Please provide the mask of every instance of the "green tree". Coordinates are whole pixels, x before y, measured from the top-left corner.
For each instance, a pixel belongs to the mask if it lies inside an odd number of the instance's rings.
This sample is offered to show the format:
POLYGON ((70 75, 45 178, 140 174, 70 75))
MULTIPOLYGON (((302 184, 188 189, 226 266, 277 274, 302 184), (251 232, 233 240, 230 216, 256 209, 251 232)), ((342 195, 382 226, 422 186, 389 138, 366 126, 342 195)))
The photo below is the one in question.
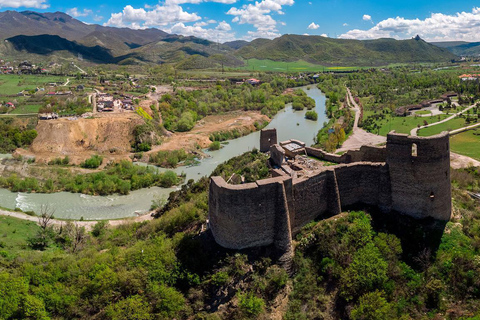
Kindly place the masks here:
POLYGON ((341 295, 348 301, 349 301, 365 293, 382 287, 388 279, 387 274, 387 270, 388 266, 387 262, 383 259, 379 250, 373 243, 368 243, 366 246, 360 249, 354 254, 352 263, 345 269, 341 276, 341 295))
POLYGON ((387 302, 383 295, 383 291, 373 291, 375 292, 368 293, 359 298, 359 302, 356 307, 352 310, 351 315, 351 320, 384 320, 397 318, 394 315, 394 310, 391 304, 387 302))
POLYGON ((118 302, 106 308, 105 314, 108 319, 115 320, 148 320, 153 319, 149 305, 142 297, 138 295, 134 295, 118 302))

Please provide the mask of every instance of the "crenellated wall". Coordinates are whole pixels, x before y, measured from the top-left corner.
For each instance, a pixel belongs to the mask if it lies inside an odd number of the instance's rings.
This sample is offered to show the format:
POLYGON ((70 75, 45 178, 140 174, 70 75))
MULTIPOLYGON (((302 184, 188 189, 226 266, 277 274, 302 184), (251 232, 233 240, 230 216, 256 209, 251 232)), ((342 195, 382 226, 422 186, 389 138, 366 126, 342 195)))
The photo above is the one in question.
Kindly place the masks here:
POLYGON ((310 177, 292 178, 278 169, 274 171, 277 177, 242 185, 229 185, 220 177, 212 177, 210 185, 209 202, 210 227, 217 243, 227 248, 236 249, 273 245, 284 256, 291 256, 291 235, 297 232, 304 226, 315 219, 339 214, 343 208, 358 204, 374 205, 386 213, 392 211, 418 218, 430 217, 446 221, 450 219, 451 205, 449 145, 448 133, 426 138, 390 133, 387 138, 387 147, 364 147, 354 152, 349 152, 341 156, 328 154, 321 150, 307 147, 307 154, 341 164, 329 167, 310 177), (357 162, 349 163, 353 159, 357 162))

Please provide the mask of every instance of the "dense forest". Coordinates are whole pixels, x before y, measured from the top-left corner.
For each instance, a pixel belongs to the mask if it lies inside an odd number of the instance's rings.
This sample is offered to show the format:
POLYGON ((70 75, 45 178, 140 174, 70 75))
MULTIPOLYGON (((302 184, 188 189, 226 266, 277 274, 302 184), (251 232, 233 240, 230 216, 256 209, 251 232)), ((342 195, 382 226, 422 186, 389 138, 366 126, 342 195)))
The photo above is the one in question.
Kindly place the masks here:
MULTIPOLYGON (((61 228, 49 226, 40 227, 22 244, 15 246, 4 239, 0 241, 0 314, 2 319, 63 319, 72 318, 123 319, 269 319, 273 316, 286 319, 475 319, 480 316, 479 245, 480 212, 479 203, 469 197, 466 190, 479 192, 480 178, 479 170, 468 169, 452 171, 454 214, 452 221, 444 225, 404 218, 393 219, 366 208, 357 208, 333 219, 311 222, 295 237, 295 255, 290 275, 269 258, 268 249, 237 251, 225 250, 215 244, 206 226, 208 207, 208 179, 204 178, 196 182, 190 181, 178 191, 172 193, 166 206, 159 210, 156 220, 127 224, 108 229, 105 222, 99 222, 89 233, 74 223, 67 223, 61 228)), ((255 150, 219 166, 214 174, 224 176, 243 175, 250 180, 266 177, 265 156, 255 150)))

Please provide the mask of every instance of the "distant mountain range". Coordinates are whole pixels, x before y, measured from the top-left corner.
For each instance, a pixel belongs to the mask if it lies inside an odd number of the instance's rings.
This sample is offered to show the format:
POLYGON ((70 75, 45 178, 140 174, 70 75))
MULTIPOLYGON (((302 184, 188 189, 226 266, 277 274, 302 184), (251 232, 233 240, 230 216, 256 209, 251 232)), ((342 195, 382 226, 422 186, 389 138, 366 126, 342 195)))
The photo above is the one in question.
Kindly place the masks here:
POLYGON ((432 42, 431 44, 435 45, 439 47, 444 48, 448 50, 454 54, 458 56, 473 57, 480 57, 480 42, 467 42, 457 41, 455 42, 432 42))
POLYGON ((455 54, 442 47, 429 44, 420 39, 404 40, 382 39, 366 41, 335 39, 318 36, 284 35, 273 40, 257 39, 250 42, 239 40, 221 44, 203 39, 170 34, 154 28, 141 30, 86 24, 62 12, 49 13, 6 11, 0 13, 0 40, 0 55, 7 58, 38 60, 75 59, 79 57, 94 63, 138 64, 149 63, 176 63, 179 68, 187 69, 216 67, 222 65, 236 67, 244 65, 246 59, 268 59, 276 61, 291 61, 304 60, 311 63, 324 65, 367 66, 383 65, 391 63, 424 62, 442 62, 457 58, 455 54))

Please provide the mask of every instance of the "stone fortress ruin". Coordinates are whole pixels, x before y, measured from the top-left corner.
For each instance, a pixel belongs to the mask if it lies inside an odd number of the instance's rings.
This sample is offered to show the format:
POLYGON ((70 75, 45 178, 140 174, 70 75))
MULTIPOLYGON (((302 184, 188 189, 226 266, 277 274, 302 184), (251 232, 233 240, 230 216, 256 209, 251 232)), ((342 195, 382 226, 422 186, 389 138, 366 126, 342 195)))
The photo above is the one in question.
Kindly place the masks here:
POLYGON ((219 245, 231 249, 243 249, 255 247, 273 246, 280 260, 290 259, 292 251, 292 236, 308 223, 316 219, 333 216, 354 205, 366 205, 376 207, 386 214, 402 214, 418 219, 431 218, 443 221, 449 221, 451 213, 450 155, 448 133, 444 132, 438 135, 429 137, 415 137, 392 132, 388 134, 386 146, 381 147, 365 146, 358 150, 351 150, 341 155, 329 154, 322 150, 309 147, 296 139, 278 143, 275 128, 261 131, 260 151, 269 152, 272 165, 272 178, 239 185, 228 184, 222 177, 211 177, 209 193, 209 221, 212 234, 219 245), (328 161, 328 165, 313 158, 328 161))

